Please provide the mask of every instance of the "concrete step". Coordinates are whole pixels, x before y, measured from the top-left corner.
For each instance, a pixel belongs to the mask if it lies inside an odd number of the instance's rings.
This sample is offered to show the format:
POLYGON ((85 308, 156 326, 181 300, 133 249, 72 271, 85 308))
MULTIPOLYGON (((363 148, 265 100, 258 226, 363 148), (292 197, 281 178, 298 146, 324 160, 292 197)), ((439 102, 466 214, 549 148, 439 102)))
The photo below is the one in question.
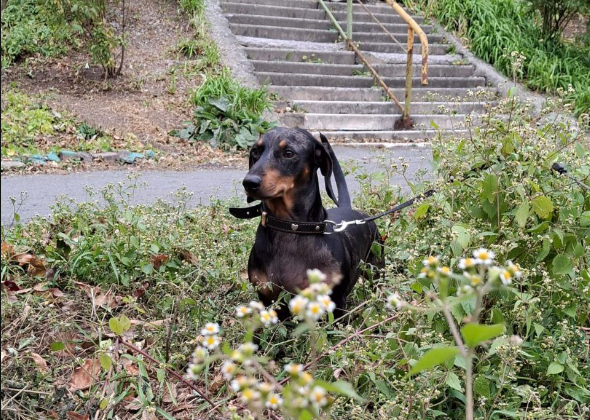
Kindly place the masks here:
MULTIPOLYGON (((321 132, 329 138, 332 144, 337 140, 345 140, 344 144, 351 141, 353 142, 358 141, 362 142, 367 140, 382 141, 386 144, 382 145, 387 147, 387 143, 407 142, 410 143, 427 141, 440 135, 444 137, 450 136, 463 138, 468 136, 469 131, 462 129, 447 130, 446 132, 439 132, 438 130, 416 129, 412 130, 387 130, 369 131, 355 130, 357 131, 322 130, 321 132)), ((319 131, 310 130, 315 136, 319 136, 319 131)), ((370 144, 375 142, 367 142, 370 144)))
MULTIPOLYGON (((293 100, 328 101, 385 101, 385 97, 381 88, 342 88, 310 86, 285 86, 269 85, 269 90, 286 99, 293 100)), ((497 93, 495 88, 472 89, 464 88, 445 88, 417 87, 412 89, 412 101, 429 102, 454 101, 464 98, 476 97, 477 92, 481 91, 487 95, 497 93)), ((405 93, 405 89, 395 88, 391 90, 398 99, 403 100, 405 93)))
MULTIPOLYGON (((396 121, 401 117, 401 114, 385 114, 381 115, 377 114, 318 114, 308 113, 303 115, 303 123, 299 120, 288 114, 282 114, 279 120, 283 125, 290 126, 298 125, 302 128, 314 130, 366 131, 387 130, 394 130, 396 121)), ((415 128, 444 129, 465 128, 465 115, 459 114, 454 116, 440 115, 413 115, 412 118, 415 124, 415 128)))
MULTIPOLYGON (((358 76, 337 76, 329 75, 318 77, 314 74, 256 72, 256 76, 261 83, 285 86, 309 86, 342 87, 369 88, 375 85, 375 81, 372 77, 358 76)), ((440 88, 473 88, 485 86, 485 77, 473 77, 461 78, 453 77, 449 78, 445 77, 429 77, 428 83, 427 87, 440 88)), ((406 81, 405 77, 399 77, 387 78, 382 78, 387 85, 392 88, 405 86, 406 81)), ((421 78, 413 78, 413 86, 417 87, 421 86, 421 78)))
MULTIPOLYGON (((401 24, 406 22, 398 15, 396 15, 392 9, 391 12, 373 14, 380 22, 385 24, 390 23, 394 23, 401 24)), ((374 22, 371 16, 369 15, 361 9, 361 11, 355 10, 353 14, 353 22, 374 22)), ((347 17, 346 15, 346 11, 336 11, 332 14, 340 24, 345 26, 347 17)), ((420 26, 425 19, 421 16, 412 16, 415 21, 416 21, 420 26)))
MULTIPOLYGON (((366 42, 395 43, 388 34, 383 31, 379 32, 353 32, 353 40, 362 44, 366 42)), ((405 47, 407 43, 407 26, 405 30, 394 32, 390 31, 391 35, 405 47)), ((435 35, 426 33, 429 44, 439 44, 445 41, 443 35, 435 35)), ((413 38, 415 43, 419 43, 420 39, 417 35, 413 38)))
MULTIPOLYGON (((383 29, 379 25, 373 21, 363 22, 353 21, 353 37, 355 32, 369 32, 384 33, 383 29)), ((405 22, 403 23, 382 23, 390 33, 407 33, 408 26, 405 22)), ((420 26, 426 34, 432 34, 434 29, 433 25, 425 24, 420 25, 420 26)), ((344 22, 339 22, 344 30, 346 26, 346 21, 342 21, 344 22)))
POLYGON ((227 3, 234 3, 254 5, 264 5, 286 7, 318 9, 319 5, 317 1, 311 0, 220 0, 220 4, 227 3))
MULTIPOLYGON (((403 47, 397 44, 392 41, 388 42, 373 42, 369 41, 367 42, 359 42, 358 48, 362 51, 366 51, 384 53, 405 54, 406 52, 404 43, 402 43, 403 47)), ((429 44, 429 55, 446 55, 451 47, 447 44, 429 44)), ((413 50, 415 54, 421 54, 421 44, 414 44, 413 50)))
MULTIPOLYGON (((314 101, 296 100, 291 102, 291 107, 299 112, 331 114, 400 114, 399 108, 394 103, 381 101, 377 102, 339 101, 314 101)), ((462 114, 483 112, 485 105, 480 102, 463 102, 456 104, 445 102, 413 102, 411 105, 411 114, 446 114, 450 109, 454 113, 462 114)))
MULTIPOLYGON (((252 60, 255 70, 259 72, 292 73, 315 74, 328 75, 351 76, 359 75, 370 76, 367 69, 362 64, 335 64, 303 62, 298 63, 294 62, 280 61, 266 61, 252 60)), ((432 65, 428 67, 428 73, 429 77, 470 77, 473 73, 474 67, 470 65, 432 65)), ((382 77, 405 77, 406 64, 396 64, 388 65, 384 64, 374 65, 375 68, 382 77)), ((414 76, 421 76, 421 66, 413 66, 413 72, 414 76)))
POLYGON ((270 26, 266 26, 242 24, 230 24, 231 29, 234 34, 238 36, 245 36, 271 39, 290 40, 295 40, 308 42, 333 43, 337 40, 338 36, 337 32, 325 30, 310 29, 302 27, 298 28, 290 27, 270 26))
POLYGON ((354 52, 348 51, 338 51, 324 52, 305 50, 295 51, 291 49, 274 49, 251 47, 244 48, 249 59, 253 60, 270 61, 306 62, 314 62, 318 61, 322 63, 339 64, 355 64, 356 60, 354 52))
POLYGON ((326 20, 301 19, 297 18, 279 17, 276 16, 272 17, 262 15, 228 14, 225 16, 231 24, 240 24, 264 26, 273 26, 302 28, 306 28, 311 30, 315 30, 319 29, 326 30, 330 29, 330 22, 326 20))
POLYGON ((382 90, 373 88, 336 88, 331 87, 287 86, 276 86, 272 85, 267 88, 283 98, 294 100, 314 100, 337 101, 378 101, 383 100, 382 90))
POLYGON ((326 15, 325 11, 312 8, 279 7, 279 6, 259 4, 238 3, 230 2, 221 2, 221 7, 225 13, 272 16, 291 18, 306 19, 323 20, 326 15))

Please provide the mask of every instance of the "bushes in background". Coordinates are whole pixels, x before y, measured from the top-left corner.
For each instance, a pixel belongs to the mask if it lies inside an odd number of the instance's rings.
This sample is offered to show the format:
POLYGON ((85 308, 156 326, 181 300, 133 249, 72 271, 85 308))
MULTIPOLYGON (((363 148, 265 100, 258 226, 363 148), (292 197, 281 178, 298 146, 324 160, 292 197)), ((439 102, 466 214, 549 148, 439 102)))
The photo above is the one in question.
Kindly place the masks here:
POLYGON ((530 88, 542 92, 554 93, 560 90, 567 92, 567 100, 573 104, 575 115, 590 112, 590 46, 576 45, 564 42, 557 37, 542 35, 540 26, 535 21, 536 14, 527 3, 511 0, 418 0, 407 4, 416 6, 431 13, 442 25, 466 39, 470 49, 475 55, 491 64, 507 76, 513 76, 511 53, 517 51, 526 57, 517 78, 530 88), (574 91, 569 90, 570 84, 574 91))

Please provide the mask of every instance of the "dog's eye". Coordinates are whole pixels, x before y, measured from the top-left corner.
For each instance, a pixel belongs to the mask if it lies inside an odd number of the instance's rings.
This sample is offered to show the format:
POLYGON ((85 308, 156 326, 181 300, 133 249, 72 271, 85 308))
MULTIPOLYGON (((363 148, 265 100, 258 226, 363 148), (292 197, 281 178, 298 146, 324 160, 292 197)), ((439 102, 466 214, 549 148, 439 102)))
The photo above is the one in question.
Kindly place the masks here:
POLYGON ((284 157, 289 159, 294 157, 295 155, 295 154, 292 150, 288 149, 286 149, 283 154, 284 157))
POLYGON ((251 157, 254 159, 258 159, 260 156, 260 152, 258 148, 251 150, 251 157))

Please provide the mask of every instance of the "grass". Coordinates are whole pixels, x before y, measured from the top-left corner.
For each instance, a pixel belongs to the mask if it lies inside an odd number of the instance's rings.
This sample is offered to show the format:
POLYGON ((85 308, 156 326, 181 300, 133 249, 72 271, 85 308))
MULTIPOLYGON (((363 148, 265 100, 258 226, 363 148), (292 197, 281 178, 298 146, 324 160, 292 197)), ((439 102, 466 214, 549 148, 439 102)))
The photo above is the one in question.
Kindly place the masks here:
POLYGON ((528 87, 537 91, 551 93, 565 92, 567 99, 576 115, 590 112, 590 45, 575 44, 567 41, 540 39, 540 30, 535 21, 535 13, 527 8, 526 2, 510 0, 471 0, 467 1, 449 0, 436 1, 425 0, 421 1, 408 1, 407 4, 432 14, 441 24, 464 39, 473 53, 478 57, 491 64, 507 76, 521 81, 528 87), (513 51, 526 57, 515 72, 513 51))
POLYGON ((28 95, 15 90, 7 90, 3 95, 6 105, 1 117, 2 147, 2 157, 9 157, 28 156, 47 153, 52 151, 56 152, 63 149, 94 152, 111 150, 114 146, 112 137, 98 129, 76 120, 66 113, 57 111, 50 108, 41 96, 28 95))

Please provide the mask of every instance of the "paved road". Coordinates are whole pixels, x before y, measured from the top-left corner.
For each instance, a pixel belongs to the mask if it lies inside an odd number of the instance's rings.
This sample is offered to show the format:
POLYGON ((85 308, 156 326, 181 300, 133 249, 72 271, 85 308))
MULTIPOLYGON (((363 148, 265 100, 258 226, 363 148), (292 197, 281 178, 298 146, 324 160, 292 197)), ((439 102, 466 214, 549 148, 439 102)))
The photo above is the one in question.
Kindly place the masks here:
MULTIPOLYGON (((60 196, 66 195, 77 203, 91 200, 86 191, 86 186, 92 187, 96 191, 111 183, 126 182, 131 171, 120 170, 69 174, 65 175, 27 175, 15 177, 2 177, 1 186, 1 223, 6 226, 13 220, 13 208, 10 197, 20 198, 22 192, 27 192, 28 196, 18 211, 22 221, 26 221, 36 215, 49 216, 50 207, 60 196)), ((244 170, 216 169, 209 169, 186 172, 160 171, 146 171, 139 176, 139 183, 148 185, 138 187, 132 202, 139 204, 151 203, 158 198, 172 199, 175 191, 184 186, 194 194, 192 205, 206 204, 213 198, 245 197, 240 182, 245 174, 244 170)), ((336 154, 344 165, 359 166, 370 172, 381 171, 383 167, 381 163, 384 157, 388 160, 403 157, 409 164, 408 175, 411 179, 418 170, 426 170, 430 168, 431 150, 427 147, 411 147, 403 146, 384 149, 345 147, 334 147, 336 154)), ((360 187, 356 181, 349 179, 349 187, 353 193, 360 187)), ((404 184, 402 177, 393 177, 391 182, 400 185, 404 184)))

